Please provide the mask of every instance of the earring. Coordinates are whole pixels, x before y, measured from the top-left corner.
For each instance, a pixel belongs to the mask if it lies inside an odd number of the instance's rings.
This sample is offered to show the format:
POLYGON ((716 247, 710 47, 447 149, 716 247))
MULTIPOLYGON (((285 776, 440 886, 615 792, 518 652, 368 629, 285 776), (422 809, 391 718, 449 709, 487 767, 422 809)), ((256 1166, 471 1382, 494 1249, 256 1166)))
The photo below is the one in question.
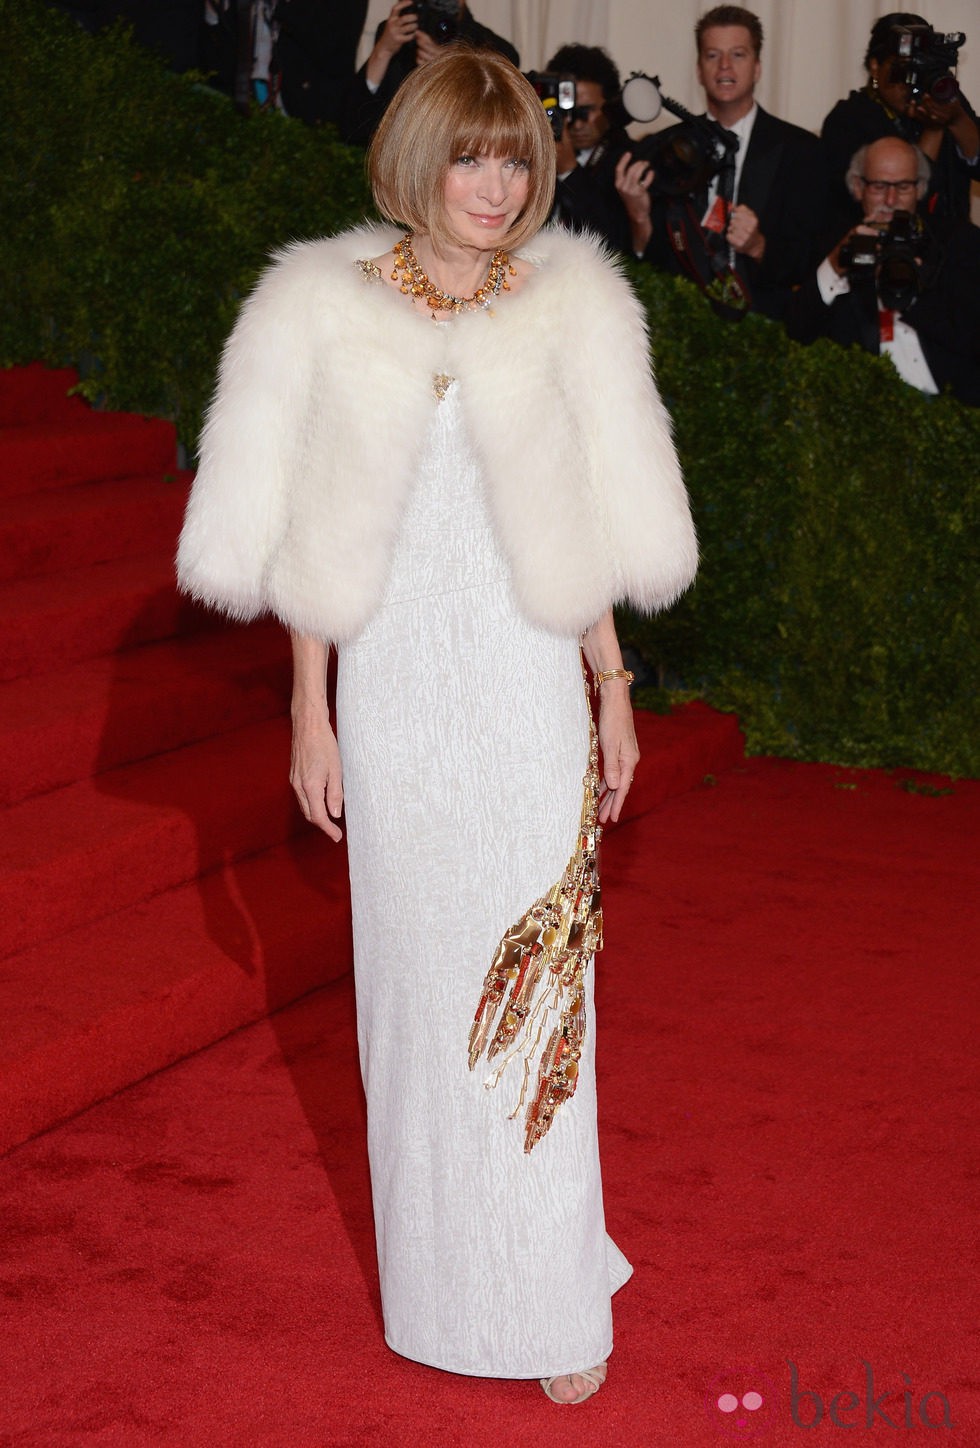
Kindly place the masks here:
POLYGON ((877 75, 871 75, 871 86, 872 90, 876 91, 879 89, 879 85, 877 75))

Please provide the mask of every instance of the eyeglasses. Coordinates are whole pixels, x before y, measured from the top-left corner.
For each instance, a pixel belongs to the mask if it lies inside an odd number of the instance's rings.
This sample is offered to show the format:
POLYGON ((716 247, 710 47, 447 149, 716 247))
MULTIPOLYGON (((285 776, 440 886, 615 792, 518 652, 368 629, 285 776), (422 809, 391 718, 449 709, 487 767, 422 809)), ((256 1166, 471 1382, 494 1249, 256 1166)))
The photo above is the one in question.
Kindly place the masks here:
POLYGON ((882 196, 890 189, 894 189, 899 196, 906 197, 911 196, 918 188, 918 180, 903 180, 895 181, 875 179, 863 177, 861 179, 871 195, 882 196))

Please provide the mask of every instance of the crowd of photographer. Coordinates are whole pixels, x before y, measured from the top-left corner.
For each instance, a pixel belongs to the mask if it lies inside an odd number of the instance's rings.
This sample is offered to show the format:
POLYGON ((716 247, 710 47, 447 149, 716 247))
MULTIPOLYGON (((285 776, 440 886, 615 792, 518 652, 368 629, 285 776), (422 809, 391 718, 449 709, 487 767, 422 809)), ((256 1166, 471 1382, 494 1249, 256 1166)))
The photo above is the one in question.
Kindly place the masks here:
MULTIPOLYGON (((696 281, 720 316, 735 320, 754 310, 784 322, 792 337, 807 343, 821 336, 889 355, 903 379, 926 393, 950 387, 962 401, 980 406, 980 231, 969 223, 970 181, 980 177, 980 131, 953 73, 964 36, 938 34, 920 15, 896 11, 875 21, 865 56, 868 84, 833 106, 818 136, 766 112, 754 98, 762 67, 763 31, 757 16, 742 6, 719 5, 702 15, 695 28, 697 74, 705 95, 705 113, 695 116, 660 92, 659 80, 634 73, 623 87, 615 62, 601 49, 578 44, 564 45, 531 80, 552 120, 556 146, 555 221, 571 229, 596 231, 615 249, 696 281), (666 108, 679 122, 636 141, 625 130, 628 123, 652 124, 666 108)), ((352 84, 341 125, 347 139, 366 143, 401 79, 443 44, 458 38, 493 47, 518 62, 512 46, 480 25, 458 0, 438 0, 427 6, 396 0, 388 19, 379 26, 371 54, 352 84)))
POLYGON ((971 180, 979 179, 977 118, 960 92, 954 74, 958 52, 966 37, 959 35, 944 36, 934 32, 919 15, 895 11, 874 23, 864 59, 868 82, 837 103, 824 120, 820 133, 833 186, 831 199, 840 229, 857 221, 859 212, 846 179, 851 160, 860 147, 887 136, 895 136, 919 146, 930 162, 928 183, 924 199, 930 216, 969 218, 971 180))
POLYGON ((698 117, 660 93, 659 80, 634 74, 606 109, 611 129, 625 120, 651 124, 664 108, 678 116, 680 123, 624 145, 617 134, 614 185, 629 223, 626 246, 619 218, 603 227, 599 208, 589 223, 611 243, 662 270, 694 278, 719 315, 735 321, 751 309, 783 321, 792 337, 807 344, 820 336, 889 356, 904 381, 929 394, 949 388, 968 405, 980 405, 980 230, 969 222, 971 180, 980 180, 980 132, 975 114, 956 83, 955 68, 964 35, 936 33, 921 15, 895 11, 874 23, 865 59, 867 85, 833 106, 818 137, 767 113, 754 99, 761 72, 762 26, 744 6, 720 5, 703 14, 695 29, 698 74, 707 109, 698 117))
MULTIPOLYGON (((613 59, 600 48, 573 43, 561 47, 531 80, 553 124, 556 162, 555 222, 575 231, 593 230, 617 250, 696 281, 718 314, 734 321, 753 310, 784 322, 791 335, 805 343, 823 335, 890 355, 905 380, 929 393, 950 386, 963 401, 980 406, 980 230, 969 221, 971 182, 980 180, 980 128, 954 74, 964 34, 940 34, 919 14, 893 11, 874 22, 864 58, 867 82, 831 107, 818 136, 765 111, 754 98, 762 67, 763 31, 758 17, 740 5, 716 5, 695 26, 697 73, 707 104, 698 116, 661 93, 659 79, 634 72, 623 85, 613 59), (652 125, 664 109, 678 122, 632 140, 626 125, 652 125)), ((404 77, 453 42, 489 48, 520 64, 516 48, 477 20, 464 0, 396 0, 377 30, 366 62, 354 71, 368 0, 160 0, 152 7, 134 0, 52 0, 93 28, 121 14, 178 69, 197 66, 244 111, 254 104, 273 105, 309 123, 332 122, 348 142, 366 145, 404 77)))

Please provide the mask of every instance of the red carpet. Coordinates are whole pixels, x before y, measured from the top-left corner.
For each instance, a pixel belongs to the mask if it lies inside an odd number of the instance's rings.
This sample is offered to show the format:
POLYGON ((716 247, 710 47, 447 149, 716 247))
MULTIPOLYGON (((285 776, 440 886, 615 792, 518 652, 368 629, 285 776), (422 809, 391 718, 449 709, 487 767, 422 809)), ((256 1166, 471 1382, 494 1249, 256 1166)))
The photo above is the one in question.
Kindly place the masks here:
MULTIPOLYGON (((759 760, 623 825, 607 842, 607 949, 600 961, 600 1094, 609 1227, 637 1269, 616 1301, 617 1346, 607 1387, 581 1410, 557 1409, 528 1384, 457 1379, 395 1358, 380 1340, 349 983, 342 981, 124 1093, 10 1154, 0 1168, 7 1315, 1 1444, 307 1448, 416 1442, 484 1448, 573 1445, 717 1448, 746 1433, 704 1400, 712 1385, 765 1395, 751 1441, 770 1445, 921 1440, 975 1447, 980 1441, 976 1306, 976 839, 980 786, 968 783, 941 797, 906 792, 890 778, 759 760), (816 1429, 793 1423, 789 1362, 825 1410, 816 1429), (926 1393, 946 1395, 954 1428, 926 1429, 918 1415, 926 1393), (866 1363, 874 1374, 875 1426, 866 1426, 866 1363), (914 1427, 902 1423, 908 1385, 914 1427), (831 1400, 851 1439, 829 1420, 831 1400)), ((817 1403, 800 1396, 796 1416, 810 1423, 817 1403)), ((940 1423, 944 1405, 934 1396, 924 1407, 940 1423)))
POLYGON ((980 1446, 976 1256, 977 783, 945 783, 766 761, 741 762, 735 723, 699 706, 641 721, 643 761, 628 820, 606 837, 607 949, 599 962, 601 1120, 609 1227, 637 1270, 616 1301, 617 1345, 607 1386, 584 1408, 558 1409, 529 1384, 461 1380, 396 1359, 381 1342, 353 1030, 343 855, 298 827, 282 783, 284 648, 275 629, 226 630, 176 604, 166 572, 183 495, 155 423, 96 418, 63 394, 70 379, 35 371, 0 375, 0 477, 13 479, 0 515, 1 723, 3 829, 0 934, 0 1147, 16 1147, 0 1164, 0 1447, 355 1448, 406 1441, 485 1448, 576 1445, 700 1448, 743 1438, 775 1447, 907 1437, 980 1446), (722 1414, 718 1397, 752 1391, 762 1406, 722 1414), (110 488, 127 478, 133 502, 110 488))

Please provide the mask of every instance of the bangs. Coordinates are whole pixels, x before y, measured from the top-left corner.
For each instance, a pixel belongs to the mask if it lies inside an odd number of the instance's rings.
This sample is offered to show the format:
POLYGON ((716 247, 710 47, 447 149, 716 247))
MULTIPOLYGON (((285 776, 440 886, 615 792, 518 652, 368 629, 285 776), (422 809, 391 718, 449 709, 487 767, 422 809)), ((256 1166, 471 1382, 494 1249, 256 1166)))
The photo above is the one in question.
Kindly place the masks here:
MULTIPOLYGON (((502 158, 512 158, 532 161, 536 151, 536 129, 514 104, 514 97, 495 92, 484 97, 468 116, 460 116, 449 150, 449 162, 464 154, 480 154, 502 158)), ((542 109, 540 101, 534 96, 535 104, 542 109)))

